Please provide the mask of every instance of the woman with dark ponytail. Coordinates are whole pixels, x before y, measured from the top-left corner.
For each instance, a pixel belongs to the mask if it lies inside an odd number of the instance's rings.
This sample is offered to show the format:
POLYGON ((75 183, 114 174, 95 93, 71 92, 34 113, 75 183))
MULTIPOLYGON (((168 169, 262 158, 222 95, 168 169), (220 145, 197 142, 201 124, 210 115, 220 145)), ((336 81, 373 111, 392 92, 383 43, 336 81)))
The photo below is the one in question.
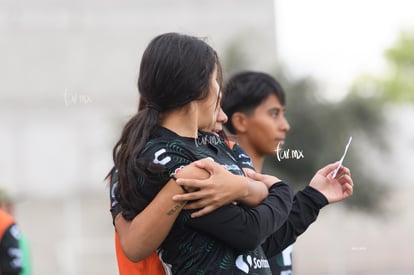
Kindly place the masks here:
MULTIPOLYGON (((154 38, 148 46, 142 57, 138 82, 139 95, 146 99, 147 106, 130 119, 124 128, 121 137, 114 147, 113 156, 119 175, 118 193, 122 202, 129 206, 124 208, 124 216, 133 218, 128 214, 129 208, 140 210, 142 198, 132 183, 136 181, 136 176, 143 174, 146 166, 153 166, 150 162, 140 159, 139 155, 155 127, 160 125, 162 115, 184 108, 191 102, 203 100, 207 97, 209 80, 215 67, 220 67, 215 51, 204 42, 194 37, 172 33, 167 33, 154 38)), ((194 122, 194 134, 198 127, 194 122)))
MULTIPOLYGON (((158 250, 161 259, 173 274, 270 274, 266 253, 275 254, 294 241, 294 236, 283 234, 273 235, 287 220, 292 204, 292 192, 289 186, 275 177, 262 175, 260 179, 262 183, 245 178, 241 167, 224 142, 199 142, 213 139, 211 133, 204 132, 199 129, 212 129, 220 114, 219 104, 221 96, 221 68, 217 54, 207 43, 195 37, 174 33, 167 33, 154 38, 145 50, 141 63, 138 85, 141 98, 145 98, 146 106, 127 123, 113 151, 115 166, 113 175, 117 176, 114 192, 114 199, 120 207, 121 214, 116 215, 115 222, 131 221, 124 232, 123 226, 116 226, 123 251, 130 260, 140 260, 138 247, 157 247, 162 242, 158 250), (241 198, 237 204, 229 203, 203 216, 196 215, 197 209, 183 209, 184 203, 172 201, 171 194, 182 194, 190 200, 202 198, 194 193, 184 194, 198 189, 197 182, 189 189, 182 186, 183 178, 202 178, 215 177, 244 187, 235 198, 241 198), (263 186, 268 196, 255 207, 249 207, 249 201, 263 186), (153 219, 151 225, 134 223, 139 219, 153 219), (147 213, 160 213, 155 218, 147 213), (137 244, 137 235, 143 243, 137 244), (206 160, 213 159, 216 163, 206 160)), ((317 180, 327 181, 327 171, 322 171, 317 180)))

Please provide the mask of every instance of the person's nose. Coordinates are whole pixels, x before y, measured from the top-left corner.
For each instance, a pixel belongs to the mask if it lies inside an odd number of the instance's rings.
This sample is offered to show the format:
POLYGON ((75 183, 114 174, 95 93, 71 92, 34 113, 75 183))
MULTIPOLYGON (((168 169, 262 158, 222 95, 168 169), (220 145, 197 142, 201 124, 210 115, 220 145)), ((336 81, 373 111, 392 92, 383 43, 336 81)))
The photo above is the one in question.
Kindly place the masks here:
POLYGON ((228 121, 228 117, 227 116, 222 109, 221 107, 220 109, 219 115, 218 119, 220 123, 224 124, 228 121))
POLYGON ((281 123, 280 129, 285 132, 288 132, 290 130, 290 126, 286 118, 287 117, 283 117, 282 119, 283 121, 281 123))

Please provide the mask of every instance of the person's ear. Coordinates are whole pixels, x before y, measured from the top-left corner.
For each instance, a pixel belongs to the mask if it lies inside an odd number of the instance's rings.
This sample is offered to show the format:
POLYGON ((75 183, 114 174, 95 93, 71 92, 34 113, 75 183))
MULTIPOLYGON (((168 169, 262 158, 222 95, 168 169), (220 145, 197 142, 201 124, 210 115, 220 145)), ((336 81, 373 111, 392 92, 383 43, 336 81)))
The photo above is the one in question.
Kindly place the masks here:
POLYGON ((233 127, 237 134, 241 133, 245 133, 247 130, 248 119, 246 115, 247 114, 245 114, 241 112, 234 112, 231 118, 231 122, 233 126, 233 127))

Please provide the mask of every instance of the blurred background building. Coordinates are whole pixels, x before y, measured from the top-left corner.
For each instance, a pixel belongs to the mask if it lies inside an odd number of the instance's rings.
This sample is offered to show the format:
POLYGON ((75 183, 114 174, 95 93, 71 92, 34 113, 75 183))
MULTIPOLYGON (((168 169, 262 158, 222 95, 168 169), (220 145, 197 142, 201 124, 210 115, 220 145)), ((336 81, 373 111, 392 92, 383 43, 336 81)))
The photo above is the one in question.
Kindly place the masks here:
MULTIPOLYGON (((283 7, 282 1, 260 0, 216 0, 202 1, 184 0, 174 1, 162 0, 118 1, 78 0, 68 1, 58 0, 14 1, 0 1, 0 187, 7 189, 17 202, 16 209, 17 220, 31 243, 33 271, 35 275, 52 274, 72 275, 95 274, 117 274, 113 241, 113 228, 109 211, 108 189, 104 179, 112 164, 112 148, 125 122, 136 111, 138 95, 136 84, 140 56, 151 38, 163 32, 176 31, 204 37, 217 50, 228 73, 246 63, 245 69, 272 70, 279 67, 283 60, 279 31, 286 33, 290 26, 277 24, 278 6, 283 7), (244 63, 238 63, 240 55, 244 57, 244 63)), ((387 204, 392 205, 393 213, 389 219, 372 217, 364 212, 352 211, 340 205, 323 210, 318 220, 294 247, 295 274, 413 274, 414 266, 408 244, 413 242, 414 220, 409 218, 410 198, 413 194, 412 170, 407 171, 414 145, 414 134, 411 119, 414 114, 412 104, 405 104, 403 108, 391 108, 393 127, 388 139, 392 139, 391 150, 397 150, 384 162, 377 162, 372 168, 375 173, 383 173, 394 191, 387 196, 387 204), (404 171, 388 172, 404 166, 404 171)), ((366 158, 375 163, 376 150, 367 149, 366 158)), ((340 143, 336 155, 340 156, 344 144, 340 143)), ((303 41, 303 48, 312 41, 303 41)), ((367 174, 372 169, 366 165, 367 174)), ((337 91, 342 96, 347 92, 337 91)))

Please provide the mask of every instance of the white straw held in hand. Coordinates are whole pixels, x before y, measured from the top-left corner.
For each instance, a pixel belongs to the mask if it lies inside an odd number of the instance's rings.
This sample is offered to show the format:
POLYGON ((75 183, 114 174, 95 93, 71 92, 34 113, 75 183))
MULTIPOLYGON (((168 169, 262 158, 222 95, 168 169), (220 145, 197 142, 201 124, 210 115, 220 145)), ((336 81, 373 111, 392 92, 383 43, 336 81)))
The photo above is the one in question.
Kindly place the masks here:
POLYGON ((332 175, 332 178, 335 178, 337 174, 337 173, 340 168, 342 164, 349 147, 350 144, 352 140, 352 136, 350 136, 349 140, 345 148, 345 149, 344 153, 339 161, 339 163, 335 170, 334 171, 332 175))

